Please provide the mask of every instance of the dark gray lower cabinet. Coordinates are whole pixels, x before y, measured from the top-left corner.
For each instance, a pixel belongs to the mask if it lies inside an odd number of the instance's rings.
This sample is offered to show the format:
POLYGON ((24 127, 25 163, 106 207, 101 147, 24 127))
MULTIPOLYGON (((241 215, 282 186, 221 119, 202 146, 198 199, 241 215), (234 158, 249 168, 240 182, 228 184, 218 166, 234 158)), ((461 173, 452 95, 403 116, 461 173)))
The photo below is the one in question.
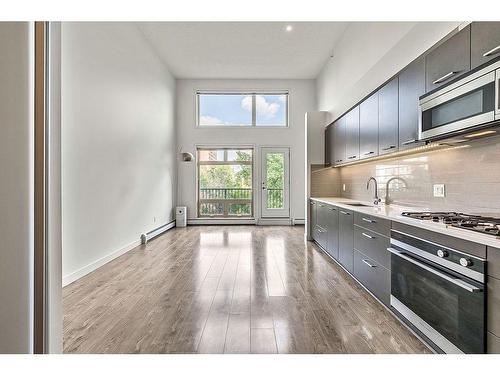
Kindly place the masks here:
POLYGON ((356 278, 369 290, 387 306, 390 306, 390 296, 391 278, 390 271, 374 260, 357 250, 354 250, 354 260, 353 273, 356 278))
POLYGON ((328 206, 328 214, 327 237, 327 242, 326 251, 334 258, 338 260, 339 254, 339 218, 338 207, 328 206))
POLYGON ((315 230, 317 219, 317 202, 312 200, 310 200, 310 222, 309 224, 310 234, 313 239, 316 240, 315 235, 315 230))
POLYGON ((317 206, 317 215, 316 232, 317 238, 316 240, 323 249, 327 249, 327 238, 328 218, 329 214, 328 205, 320 202, 316 202, 317 206))
POLYGON ((353 215, 352 211, 341 209, 339 209, 339 255, 338 260, 349 272, 353 273, 353 215))

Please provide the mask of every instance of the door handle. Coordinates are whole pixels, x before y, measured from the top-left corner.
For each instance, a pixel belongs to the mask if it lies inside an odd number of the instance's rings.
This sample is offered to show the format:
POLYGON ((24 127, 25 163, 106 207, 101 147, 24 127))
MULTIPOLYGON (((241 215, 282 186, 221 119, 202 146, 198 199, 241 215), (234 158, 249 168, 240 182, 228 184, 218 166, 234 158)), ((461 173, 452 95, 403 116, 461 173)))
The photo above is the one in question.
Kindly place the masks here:
POLYGON ((350 213, 343 211, 339 211, 340 213, 346 215, 350 215, 350 213))
POLYGON ((374 151, 371 151, 363 153, 363 155, 369 155, 374 154, 374 151))
POLYGON ((373 264, 372 264, 366 260, 364 259, 362 259, 362 262, 369 266, 371 268, 376 268, 377 266, 373 264))
POLYGON ((452 71, 448 73, 432 82, 434 84, 442 83, 443 82, 449 79, 453 76, 459 72, 453 71, 452 71))
POLYGON ((375 237, 373 236, 371 236, 366 233, 362 232, 362 235, 367 238, 371 239, 375 239, 375 237))
POLYGON ((390 145, 392 146, 389 146, 381 149, 384 151, 390 150, 396 148, 396 146, 394 145, 390 145))
POLYGON ((497 53, 500 52, 500 45, 488 51, 483 54, 483 57, 487 57, 489 56, 497 53))
POLYGON ((412 143, 415 143, 416 141, 416 139, 412 139, 402 142, 402 145, 408 145, 412 143))
POLYGON ((362 220, 369 223, 377 223, 375 222, 377 221, 373 220, 366 218, 363 217, 362 220))

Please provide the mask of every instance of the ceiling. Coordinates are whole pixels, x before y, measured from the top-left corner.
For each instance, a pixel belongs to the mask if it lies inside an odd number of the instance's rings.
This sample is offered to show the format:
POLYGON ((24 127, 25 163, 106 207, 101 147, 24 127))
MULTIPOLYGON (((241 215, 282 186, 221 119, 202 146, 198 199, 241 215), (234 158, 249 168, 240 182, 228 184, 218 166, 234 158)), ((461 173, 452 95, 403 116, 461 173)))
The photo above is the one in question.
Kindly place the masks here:
POLYGON ((177 78, 222 79, 299 79, 315 78, 331 54, 336 43, 347 27, 348 22, 150 22, 138 24, 140 29, 169 68, 172 74, 177 78), (292 31, 286 31, 287 24, 292 26, 292 31))

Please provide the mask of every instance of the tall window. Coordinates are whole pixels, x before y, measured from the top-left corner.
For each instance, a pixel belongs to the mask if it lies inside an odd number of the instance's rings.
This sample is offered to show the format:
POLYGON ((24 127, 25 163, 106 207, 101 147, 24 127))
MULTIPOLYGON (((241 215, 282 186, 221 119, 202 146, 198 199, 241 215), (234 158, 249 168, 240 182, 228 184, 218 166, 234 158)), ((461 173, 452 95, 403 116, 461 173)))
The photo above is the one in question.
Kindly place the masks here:
POLYGON ((198 168, 198 213, 199 217, 253 217, 253 150, 246 148, 199 148, 197 152, 198 168))
POLYGON ((205 127, 216 126, 241 127, 288 127, 288 99, 289 95, 287 91, 259 92, 252 93, 238 92, 229 93, 225 92, 202 92, 200 91, 196 93, 197 99, 197 125, 205 127))

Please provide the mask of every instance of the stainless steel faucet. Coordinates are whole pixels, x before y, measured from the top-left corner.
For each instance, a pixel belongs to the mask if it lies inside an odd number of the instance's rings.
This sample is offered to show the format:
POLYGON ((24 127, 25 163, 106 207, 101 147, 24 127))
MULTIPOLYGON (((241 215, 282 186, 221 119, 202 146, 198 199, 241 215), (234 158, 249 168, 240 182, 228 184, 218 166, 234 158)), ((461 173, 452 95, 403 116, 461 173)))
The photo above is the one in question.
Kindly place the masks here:
POLYGON ((399 177, 393 177, 389 179, 386 184, 385 201, 385 205, 388 205, 392 203, 394 201, 390 198, 389 194, 389 191, 390 183, 395 180, 399 180, 402 181, 405 188, 407 187, 406 181, 403 179, 399 177))
POLYGON ((373 179, 374 183, 374 202, 373 200, 374 205, 378 205, 381 201, 381 200, 378 195, 378 185, 377 181, 374 177, 370 177, 367 182, 367 190, 369 189, 370 183, 373 179))

